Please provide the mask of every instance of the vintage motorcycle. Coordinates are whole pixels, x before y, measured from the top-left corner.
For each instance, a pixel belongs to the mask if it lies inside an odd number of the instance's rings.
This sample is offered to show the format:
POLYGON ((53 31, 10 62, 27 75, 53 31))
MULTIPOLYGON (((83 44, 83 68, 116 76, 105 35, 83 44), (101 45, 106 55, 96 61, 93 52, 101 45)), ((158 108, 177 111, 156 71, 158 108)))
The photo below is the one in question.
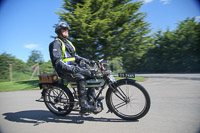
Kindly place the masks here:
MULTIPOLYGON (((104 99, 104 96, 102 96, 102 93, 105 88, 107 88, 107 91, 105 97, 105 101, 108 108, 108 112, 113 113, 119 117, 126 120, 136 120, 141 118, 147 114, 150 108, 150 97, 148 93, 143 86, 139 84, 134 80, 135 74, 131 74, 123 73, 118 74, 119 77, 125 77, 116 81, 113 75, 111 75, 111 71, 105 69, 105 61, 101 60, 97 61, 93 67, 89 66, 89 70, 93 72, 93 78, 86 80, 86 88, 95 88, 95 96, 88 95, 88 99, 89 103, 97 107, 97 110, 93 112, 95 114, 100 113, 104 109, 102 100, 104 99)), ((47 83, 49 82, 40 82, 39 86, 43 91, 44 102, 46 106, 50 111, 56 115, 63 116, 67 115, 72 111, 77 111, 81 112, 81 108, 79 104, 77 89, 77 82, 70 82, 64 79, 56 80, 58 77, 54 75, 52 78, 55 82, 47 83), (69 85, 72 87, 67 87, 69 85)), ((81 65, 83 65, 86 63, 82 60, 81 65)))

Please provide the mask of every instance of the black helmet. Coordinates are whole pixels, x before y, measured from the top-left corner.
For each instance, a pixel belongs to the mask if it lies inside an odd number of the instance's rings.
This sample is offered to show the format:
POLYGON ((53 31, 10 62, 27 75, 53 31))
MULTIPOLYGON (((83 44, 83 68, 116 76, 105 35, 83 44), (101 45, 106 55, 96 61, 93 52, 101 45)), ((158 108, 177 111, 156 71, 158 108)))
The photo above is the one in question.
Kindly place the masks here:
POLYGON ((68 28, 69 31, 70 27, 69 27, 68 23, 64 22, 60 22, 56 25, 55 29, 55 33, 58 34, 59 34, 60 29, 64 28, 68 28))

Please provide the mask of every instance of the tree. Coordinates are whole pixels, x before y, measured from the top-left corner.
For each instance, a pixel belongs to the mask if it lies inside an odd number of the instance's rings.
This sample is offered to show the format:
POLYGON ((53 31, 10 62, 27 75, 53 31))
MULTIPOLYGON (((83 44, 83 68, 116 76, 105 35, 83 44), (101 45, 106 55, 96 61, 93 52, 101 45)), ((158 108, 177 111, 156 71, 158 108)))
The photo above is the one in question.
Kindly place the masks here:
POLYGON ((187 18, 187 19, 178 23, 177 28, 176 30, 172 31, 167 30, 166 32, 159 31, 155 34, 154 39, 155 37, 154 45, 143 57, 142 64, 141 62, 140 68, 144 69, 139 71, 156 72, 200 72, 200 23, 196 22, 194 18, 187 18))
MULTIPOLYGON (((12 71, 14 72, 23 73, 27 73, 29 72, 29 68, 27 67, 26 63, 23 62, 23 61, 16 58, 10 54, 4 53, 3 52, 0 56, 0 76, 1 74, 0 78, 2 82, 2 80, 5 81, 9 79, 9 65, 12 64, 12 71)), ((15 76, 15 73, 12 75, 15 76)))
POLYGON ((177 39, 177 51, 178 55, 176 57, 180 59, 182 60, 176 64, 183 67, 182 68, 181 70, 187 72, 200 72, 200 22, 196 22, 195 19, 196 18, 187 18, 187 19, 179 23, 176 31, 175 32, 177 39))
POLYGON ((109 66, 110 70, 114 73, 123 73, 124 72, 123 67, 122 61, 122 57, 115 57, 117 58, 113 58, 109 63, 109 66))
POLYGON ((4 53, 0 55, 0 71, 1 79, 8 79, 9 75, 9 68, 8 70, 9 66, 8 59, 9 59, 11 55, 4 53))
POLYGON ((49 62, 45 62, 40 65, 40 74, 53 73, 54 73, 54 71, 51 61, 47 61, 49 62))
POLYGON ((62 12, 57 12, 58 15, 60 15, 61 19, 68 22, 71 27, 70 36, 71 41, 75 44, 77 50, 80 55, 87 58, 94 59, 102 58, 106 59, 110 59, 114 57, 120 56, 131 50, 143 49, 139 45, 146 45, 144 39, 148 36, 144 36, 149 32, 148 26, 150 25, 144 21, 145 14, 137 12, 142 5, 142 2, 137 2, 131 3, 131 0, 64 0, 63 9, 59 10, 62 12))
POLYGON ((31 56, 30 54, 29 58, 27 62, 28 66, 31 66, 35 64, 36 63, 43 63, 44 61, 43 62, 43 57, 40 51, 34 50, 32 51, 31 52, 31 56))

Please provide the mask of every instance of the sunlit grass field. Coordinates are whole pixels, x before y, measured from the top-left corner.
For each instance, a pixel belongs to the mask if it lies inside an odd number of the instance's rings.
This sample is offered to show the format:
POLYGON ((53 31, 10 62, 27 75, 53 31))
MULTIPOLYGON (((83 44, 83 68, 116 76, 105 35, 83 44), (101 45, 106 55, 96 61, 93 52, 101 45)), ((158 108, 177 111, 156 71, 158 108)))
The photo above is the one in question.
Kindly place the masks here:
MULTIPOLYGON (((30 90, 38 90, 40 89, 38 83, 39 85, 39 81, 35 79, 36 80, 26 80, 20 81, 4 82, 0 82, 0 92, 5 91, 15 91, 30 90)), ((144 78, 142 77, 135 77, 137 78, 133 78, 138 82, 140 82, 144 81, 144 78)), ((123 78, 117 77, 114 78, 117 80, 121 79, 123 78)))
POLYGON ((25 81, 21 81, 5 82, 1 82, 0 85, 0 92, 3 91, 14 91, 29 90, 34 90, 39 89, 38 82, 39 84, 38 80, 29 80, 25 81))

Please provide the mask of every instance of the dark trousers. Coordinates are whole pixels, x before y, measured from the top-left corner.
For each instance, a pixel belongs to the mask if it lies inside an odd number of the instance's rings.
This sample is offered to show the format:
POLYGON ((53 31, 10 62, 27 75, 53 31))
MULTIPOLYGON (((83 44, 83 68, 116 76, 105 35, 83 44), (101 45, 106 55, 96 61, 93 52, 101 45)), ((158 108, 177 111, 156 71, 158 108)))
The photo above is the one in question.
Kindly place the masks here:
MULTIPOLYGON (((75 74, 66 74, 63 76, 61 77, 68 80, 69 81, 77 82, 77 86, 78 90, 79 98, 82 96, 86 96, 88 95, 86 89, 86 81, 87 79, 91 79, 92 78, 91 73, 89 70, 81 70, 81 71, 75 74)), ((94 91, 92 90, 94 89, 90 88, 88 93, 90 93, 94 91)))

